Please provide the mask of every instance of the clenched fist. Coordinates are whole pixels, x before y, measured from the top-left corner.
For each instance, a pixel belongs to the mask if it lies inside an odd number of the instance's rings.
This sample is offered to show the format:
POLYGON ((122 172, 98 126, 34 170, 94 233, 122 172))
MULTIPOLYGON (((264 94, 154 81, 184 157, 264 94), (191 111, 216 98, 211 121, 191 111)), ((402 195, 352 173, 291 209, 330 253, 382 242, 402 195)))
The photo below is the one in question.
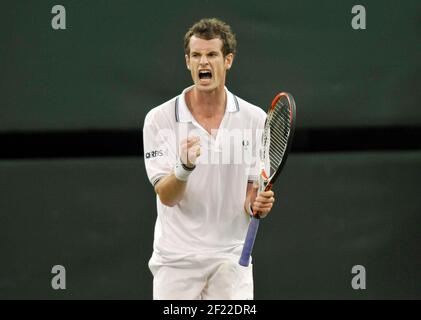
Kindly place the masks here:
POLYGON ((197 159, 200 155, 200 137, 196 136, 192 136, 185 139, 183 139, 180 144, 180 157, 183 164, 190 168, 194 167, 197 159))

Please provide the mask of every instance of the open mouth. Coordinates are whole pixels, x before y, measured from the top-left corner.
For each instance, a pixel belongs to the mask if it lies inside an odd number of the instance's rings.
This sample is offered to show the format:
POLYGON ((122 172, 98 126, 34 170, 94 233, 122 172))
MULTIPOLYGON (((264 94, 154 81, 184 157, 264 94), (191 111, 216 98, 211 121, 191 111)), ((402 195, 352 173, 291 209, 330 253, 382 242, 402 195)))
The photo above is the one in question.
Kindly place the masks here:
POLYGON ((199 73, 199 79, 201 80, 206 79, 210 79, 212 78, 212 74, 210 70, 200 70, 199 73))

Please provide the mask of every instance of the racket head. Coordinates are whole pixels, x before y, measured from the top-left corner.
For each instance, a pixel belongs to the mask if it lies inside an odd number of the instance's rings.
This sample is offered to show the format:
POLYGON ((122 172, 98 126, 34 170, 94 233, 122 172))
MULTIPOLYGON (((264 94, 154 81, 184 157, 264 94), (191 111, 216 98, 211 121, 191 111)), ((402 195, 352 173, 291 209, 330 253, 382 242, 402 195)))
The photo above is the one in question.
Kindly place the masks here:
POLYGON ((264 190, 270 190, 285 165, 293 140, 295 130, 296 108, 295 101, 292 95, 287 92, 280 92, 274 98, 269 109, 265 125, 264 133, 262 139, 262 147, 261 160, 264 164, 268 177, 267 183, 264 190))

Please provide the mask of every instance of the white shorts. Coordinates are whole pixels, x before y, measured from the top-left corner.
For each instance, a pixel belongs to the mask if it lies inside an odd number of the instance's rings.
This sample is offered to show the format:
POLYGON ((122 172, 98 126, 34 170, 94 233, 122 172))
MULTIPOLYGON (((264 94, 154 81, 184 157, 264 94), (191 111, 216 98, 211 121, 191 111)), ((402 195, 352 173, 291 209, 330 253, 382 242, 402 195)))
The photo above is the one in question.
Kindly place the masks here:
POLYGON ((253 277, 251 264, 247 267, 240 266, 234 257, 211 257, 203 255, 197 255, 169 260, 161 257, 154 253, 149 262, 149 267, 154 277, 153 284, 153 300, 195 300, 199 299, 208 300, 253 300, 253 277))

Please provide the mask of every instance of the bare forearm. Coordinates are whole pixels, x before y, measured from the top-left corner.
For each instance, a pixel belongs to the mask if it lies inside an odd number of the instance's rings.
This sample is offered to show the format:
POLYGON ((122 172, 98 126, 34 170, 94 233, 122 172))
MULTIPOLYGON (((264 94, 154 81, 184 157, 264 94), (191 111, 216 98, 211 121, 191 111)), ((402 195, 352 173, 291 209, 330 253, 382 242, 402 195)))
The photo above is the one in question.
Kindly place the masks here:
POLYGON ((246 198, 244 202, 244 208, 245 212, 250 213, 250 208, 255 198, 256 198, 257 192, 256 188, 253 188, 253 183, 248 183, 247 185, 246 198))
POLYGON ((155 190, 163 204, 170 207, 174 206, 183 198, 186 188, 188 176, 194 171, 196 159, 200 156, 200 138, 196 136, 192 136, 182 140, 180 146, 180 155, 179 162, 177 162, 173 173, 161 179, 155 186, 155 190))
POLYGON ((161 179, 155 186, 155 190, 159 197, 161 202, 165 205, 170 207, 174 206, 182 199, 186 189, 187 182, 182 181, 177 179, 173 172, 172 174, 161 179))

